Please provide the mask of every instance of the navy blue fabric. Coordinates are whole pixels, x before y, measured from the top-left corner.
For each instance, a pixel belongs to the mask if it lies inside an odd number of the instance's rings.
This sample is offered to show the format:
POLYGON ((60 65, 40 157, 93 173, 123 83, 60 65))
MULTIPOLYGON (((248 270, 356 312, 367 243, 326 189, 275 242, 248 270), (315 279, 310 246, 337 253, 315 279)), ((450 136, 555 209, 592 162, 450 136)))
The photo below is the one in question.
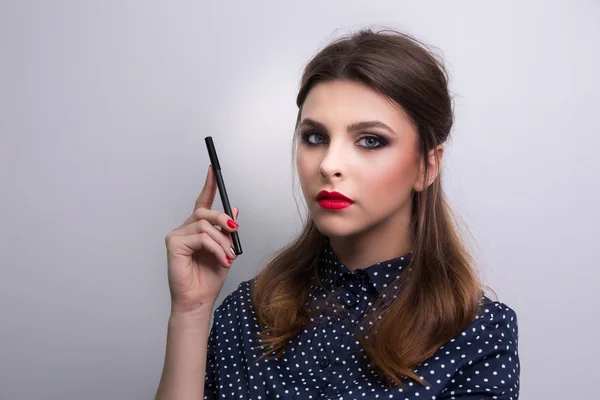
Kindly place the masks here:
POLYGON ((208 347, 207 370, 205 380, 205 399, 342 399, 346 400, 389 399, 518 399, 520 370, 518 354, 518 331, 516 313, 506 305, 483 296, 480 303, 480 311, 472 323, 442 347, 431 357, 412 370, 426 381, 426 386, 406 378, 404 388, 392 387, 369 368, 369 361, 353 333, 363 334, 368 329, 364 325, 366 313, 372 311, 375 298, 407 268, 411 254, 372 265, 367 268, 351 271, 336 257, 327 241, 320 260, 320 272, 328 290, 323 290, 315 285, 311 287, 311 304, 316 313, 311 320, 311 325, 299 333, 288 345, 282 357, 270 360, 258 360, 258 321, 251 301, 253 280, 241 283, 236 291, 230 294, 215 311, 208 347), (344 308, 323 307, 322 303, 330 292, 344 308))

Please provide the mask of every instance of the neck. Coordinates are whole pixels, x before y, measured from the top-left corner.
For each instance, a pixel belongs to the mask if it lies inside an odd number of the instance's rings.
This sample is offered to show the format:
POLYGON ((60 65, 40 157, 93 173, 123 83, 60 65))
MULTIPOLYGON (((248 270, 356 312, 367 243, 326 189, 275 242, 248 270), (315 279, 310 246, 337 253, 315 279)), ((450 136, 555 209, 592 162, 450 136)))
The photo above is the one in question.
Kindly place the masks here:
POLYGON ((406 254, 412 250, 412 235, 410 231, 410 207, 406 207, 408 212, 399 212, 396 216, 389 218, 377 225, 365 231, 351 236, 337 237, 332 236, 328 238, 332 249, 340 261, 351 270, 361 269, 366 268, 376 263, 399 257, 406 254))

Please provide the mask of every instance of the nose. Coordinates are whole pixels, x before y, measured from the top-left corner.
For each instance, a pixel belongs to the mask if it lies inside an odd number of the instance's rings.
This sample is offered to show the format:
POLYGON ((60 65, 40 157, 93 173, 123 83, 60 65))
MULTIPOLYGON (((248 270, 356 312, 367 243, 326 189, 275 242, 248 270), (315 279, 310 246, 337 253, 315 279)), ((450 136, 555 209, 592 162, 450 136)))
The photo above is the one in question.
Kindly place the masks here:
POLYGON ((335 145, 332 140, 327 147, 320 165, 319 170, 322 176, 327 179, 343 177, 345 173, 344 171, 346 163, 345 160, 346 154, 341 143, 335 145))

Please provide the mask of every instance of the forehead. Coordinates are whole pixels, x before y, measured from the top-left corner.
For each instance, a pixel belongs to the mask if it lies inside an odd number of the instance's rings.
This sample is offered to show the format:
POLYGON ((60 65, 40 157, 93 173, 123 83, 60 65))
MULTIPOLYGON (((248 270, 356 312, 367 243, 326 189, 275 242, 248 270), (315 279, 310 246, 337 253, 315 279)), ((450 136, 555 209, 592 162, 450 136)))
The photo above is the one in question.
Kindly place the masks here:
POLYGON ((362 83, 349 81, 332 81, 317 84, 309 91, 302 108, 301 119, 308 118, 319 121, 332 129, 362 120, 378 120, 389 126, 397 133, 410 129, 412 125, 405 111, 396 103, 362 83))

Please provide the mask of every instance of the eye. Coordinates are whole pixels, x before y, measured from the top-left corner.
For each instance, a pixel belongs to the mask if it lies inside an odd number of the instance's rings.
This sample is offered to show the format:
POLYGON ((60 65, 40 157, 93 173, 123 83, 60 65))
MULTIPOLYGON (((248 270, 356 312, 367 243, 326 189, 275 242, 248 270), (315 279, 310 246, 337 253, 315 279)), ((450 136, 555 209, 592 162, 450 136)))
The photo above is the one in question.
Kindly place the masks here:
MULTIPOLYGON (((357 144, 364 149, 369 150, 373 150, 385 147, 388 143, 387 140, 379 136, 370 134, 362 137, 358 140, 357 144)), ((301 134, 301 138, 304 143, 310 146, 319 146, 323 145, 327 143, 327 136, 321 132, 315 131, 309 131, 301 134)))
POLYGON ((384 139, 378 136, 372 135, 367 135, 369 136, 364 136, 360 139, 358 143, 363 142, 364 142, 364 145, 360 146, 370 150, 372 149, 376 149, 387 146, 387 141, 384 139))
POLYGON ((301 136, 303 141, 308 144, 311 145, 321 145, 325 143, 326 141, 325 137, 322 133, 318 132, 303 132, 301 136), (313 140, 310 139, 312 138, 313 140))

